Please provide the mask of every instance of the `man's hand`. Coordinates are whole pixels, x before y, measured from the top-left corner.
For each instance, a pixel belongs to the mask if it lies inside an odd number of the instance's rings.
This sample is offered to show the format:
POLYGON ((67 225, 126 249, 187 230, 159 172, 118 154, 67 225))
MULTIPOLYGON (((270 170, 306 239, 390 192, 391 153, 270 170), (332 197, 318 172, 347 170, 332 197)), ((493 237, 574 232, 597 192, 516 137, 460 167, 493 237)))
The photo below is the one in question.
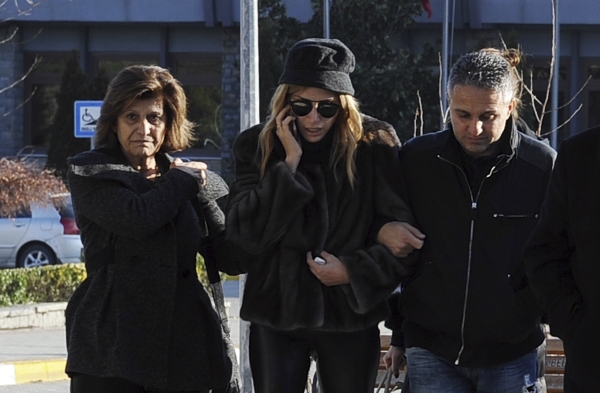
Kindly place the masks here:
POLYGON ((405 363, 405 359, 404 356, 405 352, 405 348, 401 347, 391 346, 390 347, 386 354, 384 355, 383 360, 387 369, 391 368, 392 372, 396 378, 399 376, 400 369, 404 367, 405 363))
POLYGON ((170 169, 178 169, 183 171, 194 177, 198 182, 201 187, 205 185, 206 179, 206 171, 208 168, 206 163, 202 162, 193 162, 195 161, 185 162, 180 159, 180 158, 176 158, 170 165, 170 169))
POLYGON ((377 236, 377 242, 385 246, 391 251, 394 256, 402 258, 406 257, 416 249, 421 249, 423 245, 426 236, 418 229, 405 222, 399 222, 395 221, 386 223, 380 230, 377 236))

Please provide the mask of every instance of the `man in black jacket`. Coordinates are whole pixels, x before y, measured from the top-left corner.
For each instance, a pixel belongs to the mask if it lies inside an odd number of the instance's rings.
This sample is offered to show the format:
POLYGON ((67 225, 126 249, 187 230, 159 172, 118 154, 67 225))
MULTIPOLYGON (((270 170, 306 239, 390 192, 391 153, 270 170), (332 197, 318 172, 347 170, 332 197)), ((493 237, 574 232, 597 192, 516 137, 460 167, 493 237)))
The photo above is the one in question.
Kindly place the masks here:
MULTIPOLYGON (((451 124, 448 129, 412 139, 401 150, 401 180, 405 193, 405 200, 414 213, 416 225, 426 236, 415 270, 402 289, 402 306, 405 319, 402 325, 403 341, 397 328, 386 361, 396 371, 402 355, 406 354, 411 393, 436 392, 464 393, 468 392, 505 393, 539 392, 545 384, 538 380, 537 348, 545 341, 540 322, 542 311, 537 304, 526 277, 522 254, 525 243, 536 225, 556 153, 548 145, 518 132, 513 119, 518 103, 519 82, 515 70, 520 53, 487 49, 462 56, 452 68, 448 85, 451 124)), ((393 224, 388 224, 380 231, 378 239, 392 250, 400 233, 393 224)))
POLYGON ((597 373, 600 368, 599 354, 600 350, 600 291, 600 273, 598 259, 600 252, 600 240, 598 226, 600 219, 600 126, 565 139, 561 145, 546 198, 541 213, 539 222, 526 248, 525 261, 529 278, 536 295, 548 313, 551 333, 563 340, 567 360, 564 383, 565 393, 590 393, 598 391, 597 373))

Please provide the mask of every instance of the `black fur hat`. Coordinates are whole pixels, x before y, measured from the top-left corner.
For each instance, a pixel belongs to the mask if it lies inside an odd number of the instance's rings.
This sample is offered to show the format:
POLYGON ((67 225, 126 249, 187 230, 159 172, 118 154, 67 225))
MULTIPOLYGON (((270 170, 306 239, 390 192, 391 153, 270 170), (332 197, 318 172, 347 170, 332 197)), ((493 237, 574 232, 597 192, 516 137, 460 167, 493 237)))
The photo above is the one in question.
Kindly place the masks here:
POLYGON ((353 53, 340 41, 336 39, 310 38, 298 42, 292 46, 287 55, 284 72, 279 79, 279 84, 289 84, 327 89, 334 92, 354 95, 354 90, 349 75, 355 68, 355 59, 353 53))

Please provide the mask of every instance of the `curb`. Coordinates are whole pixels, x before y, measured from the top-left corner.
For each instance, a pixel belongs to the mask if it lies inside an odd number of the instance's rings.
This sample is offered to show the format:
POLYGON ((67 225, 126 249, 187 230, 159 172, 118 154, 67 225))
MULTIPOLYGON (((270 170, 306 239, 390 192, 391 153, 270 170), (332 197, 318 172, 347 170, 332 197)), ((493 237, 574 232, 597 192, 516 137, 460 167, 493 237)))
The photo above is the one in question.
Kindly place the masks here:
POLYGON ((41 303, 26 305, 20 305, 4 307, 0 307, 0 329, 40 328, 59 327, 63 327, 65 323, 65 319, 64 314, 67 302, 57 302, 55 303, 41 303))
MULTIPOLYGON (((42 303, 0 307, 0 330, 60 328, 65 326, 64 311, 68 302, 58 302, 54 303, 42 303)), ((70 379, 65 372, 66 366, 66 358, 21 360, 12 360, 4 357, 4 361, 0 361, 0 386, 4 386, 40 382, 58 381, 70 379)), ((226 300, 225 304, 231 323, 239 323, 238 317, 231 315, 231 301, 226 300)), ((239 349, 237 344, 235 350, 239 360, 239 349)))
POLYGON ((21 361, 10 363, 0 363, 0 386, 12 385, 35 382, 65 380, 69 378, 65 372, 66 359, 51 359, 40 361, 21 361))

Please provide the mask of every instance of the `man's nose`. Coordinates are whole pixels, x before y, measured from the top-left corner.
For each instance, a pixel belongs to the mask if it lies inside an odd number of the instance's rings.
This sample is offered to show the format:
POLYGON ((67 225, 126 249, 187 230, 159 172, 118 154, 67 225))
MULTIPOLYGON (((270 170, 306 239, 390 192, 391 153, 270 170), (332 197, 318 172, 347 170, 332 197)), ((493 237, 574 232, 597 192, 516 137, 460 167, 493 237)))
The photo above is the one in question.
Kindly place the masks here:
POLYGON ((477 136, 483 133, 483 122, 480 120, 477 119, 473 121, 470 127, 472 133, 477 136))

